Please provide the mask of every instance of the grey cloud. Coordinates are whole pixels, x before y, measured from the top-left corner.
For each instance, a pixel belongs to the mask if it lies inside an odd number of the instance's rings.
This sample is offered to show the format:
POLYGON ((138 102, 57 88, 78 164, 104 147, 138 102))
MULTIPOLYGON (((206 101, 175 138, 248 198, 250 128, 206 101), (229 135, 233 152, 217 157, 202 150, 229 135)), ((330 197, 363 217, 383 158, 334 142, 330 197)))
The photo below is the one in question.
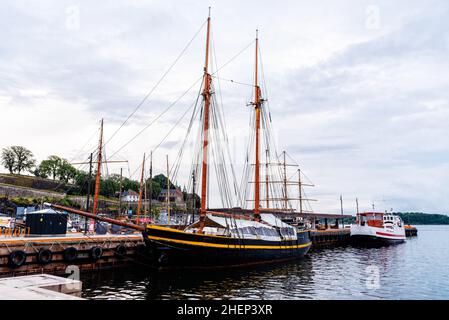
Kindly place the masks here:
MULTIPOLYGON (((288 11, 281 21, 274 18, 264 36, 271 37, 264 42, 265 54, 274 55, 265 66, 269 85, 269 97, 274 124, 280 131, 279 147, 293 154, 297 160, 317 176, 310 178, 325 182, 323 196, 336 201, 341 190, 356 190, 361 197, 372 198, 380 192, 394 193, 396 207, 441 210, 447 193, 418 196, 420 183, 443 185, 445 177, 442 167, 449 154, 447 141, 440 137, 448 136, 449 106, 449 54, 449 4, 445 1, 432 1, 419 13, 412 8, 420 2, 400 2, 376 1, 386 15, 394 18, 381 21, 386 32, 360 36, 350 19, 357 19, 359 28, 363 27, 363 2, 349 2, 339 5, 333 4, 331 10, 323 1, 315 4, 287 2, 284 9, 273 8, 270 2, 262 2, 259 17, 270 17, 271 12, 288 11), (351 40, 347 46, 314 65, 307 67, 278 68, 277 55, 284 56, 284 44, 288 45, 304 24, 311 28, 301 35, 311 43, 320 42, 316 35, 330 36, 345 33, 351 40), (415 194, 409 196, 395 189, 402 178, 415 194), (335 19, 337 30, 329 30, 322 19, 323 11, 328 20, 335 19), (295 17, 300 11, 312 14, 305 22, 295 17), (365 184, 367 180, 376 181, 379 191, 365 184), (362 15, 345 12, 355 6, 362 15), (407 181, 411 170, 416 171, 414 179, 407 181), (431 179, 428 175, 437 173, 439 177, 431 179), (387 25, 394 20, 394 27, 387 25)), ((38 105, 46 100, 27 90, 40 90, 56 100, 78 102, 97 118, 105 115, 107 123, 120 124, 154 84, 202 22, 203 16, 197 12, 206 5, 199 3, 155 2, 148 4, 143 2, 95 4, 89 1, 7 2, 2 2, 0 15, 0 96, 10 97, 9 105, 38 105), (81 14, 80 30, 70 31, 65 26, 66 8, 73 4, 79 6, 81 14)), ((190 80, 201 74, 204 44, 202 36, 195 44, 194 49, 175 73, 132 119, 133 129, 123 129, 130 136, 148 123, 183 92, 190 80)), ((250 26, 237 21, 249 16, 244 12, 241 17, 236 14, 251 5, 234 3, 222 11, 226 18, 217 17, 221 29, 217 29, 217 50, 222 42, 229 46, 220 58, 222 63, 251 39, 251 34, 243 35, 250 26)), ((230 133, 238 141, 244 141, 249 115, 245 104, 251 98, 251 88, 222 83, 225 112, 230 133)), ((235 68, 238 73, 231 76, 228 69, 223 70, 222 77, 244 82, 252 82, 253 55, 247 51, 235 68)), ((158 122, 169 129, 192 101, 197 87, 172 110, 158 122)), ((287 49, 294 53, 304 49, 300 41, 287 49)), ((171 137, 162 147, 173 148, 178 142, 171 137)), ((69 117, 70 110, 60 110, 69 117)), ((138 151, 146 146, 132 146, 138 151)))

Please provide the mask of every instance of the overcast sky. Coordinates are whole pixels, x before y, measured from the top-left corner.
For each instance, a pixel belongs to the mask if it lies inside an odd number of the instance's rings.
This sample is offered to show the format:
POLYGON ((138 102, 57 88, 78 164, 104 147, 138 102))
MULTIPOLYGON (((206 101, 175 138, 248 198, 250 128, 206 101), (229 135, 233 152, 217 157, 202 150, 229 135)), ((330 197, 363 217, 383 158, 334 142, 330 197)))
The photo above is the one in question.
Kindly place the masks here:
MULTIPOLYGON (((362 1, 128 1, 14 1, 0 2, 0 148, 12 145, 23 145, 30 149, 39 162, 53 153, 75 162, 85 160, 96 145, 99 121, 104 117, 106 141, 158 81, 206 20, 208 7, 212 6, 213 47, 219 67, 254 40, 255 28, 259 29, 263 67, 277 145, 293 157, 317 187, 308 190, 308 196, 320 200, 312 205, 318 212, 339 212, 339 195, 344 195, 346 213, 354 213, 356 196, 362 210, 368 210, 373 202, 379 210, 449 213, 449 3, 445 1, 362 1)), ((203 73, 205 31, 203 27, 180 60, 138 111, 107 145, 107 153, 111 155, 188 89, 203 73)), ((236 168, 241 163, 251 110, 246 105, 251 97, 251 87, 221 81, 221 92, 236 168)), ((131 174, 138 168, 143 153, 153 149, 194 100, 199 83, 168 112, 134 141, 112 158, 129 160, 131 174)), ((220 71, 220 78, 251 84, 254 59, 251 46, 220 71)), ((166 153, 174 160, 188 124, 188 114, 154 155, 155 171, 164 170, 166 153)), ((109 166, 110 173, 119 171, 119 164, 109 166)), ((220 206, 215 196, 212 203, 220 206)), ((186 184, 184 177, 177 183, 186 184)))

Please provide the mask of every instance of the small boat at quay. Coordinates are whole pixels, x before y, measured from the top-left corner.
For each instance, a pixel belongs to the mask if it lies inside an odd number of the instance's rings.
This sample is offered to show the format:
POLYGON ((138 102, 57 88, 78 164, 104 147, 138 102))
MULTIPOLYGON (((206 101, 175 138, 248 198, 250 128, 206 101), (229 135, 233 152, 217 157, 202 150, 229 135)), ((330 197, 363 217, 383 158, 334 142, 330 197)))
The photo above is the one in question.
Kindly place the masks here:
POLYGON ((367 212, 362 213, 358 213, 356 217, 356 223, 351 226, 351 232, 350 234, 352 243, 358 245, 386 245, 402 243, 406 240, 406 236, 404 224, 401 218, 391 213, 367 212))

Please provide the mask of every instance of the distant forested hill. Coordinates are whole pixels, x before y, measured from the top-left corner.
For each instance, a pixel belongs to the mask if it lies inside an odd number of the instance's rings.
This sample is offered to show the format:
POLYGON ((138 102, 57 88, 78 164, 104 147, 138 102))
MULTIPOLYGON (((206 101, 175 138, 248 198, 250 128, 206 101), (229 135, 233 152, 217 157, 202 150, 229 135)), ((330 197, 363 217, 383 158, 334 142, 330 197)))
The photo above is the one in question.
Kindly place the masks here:
POLYGON ((410 224, 415 225, 413 224, 430 225, 442 225, 449 224, 449 216, 441 214, 430 214, 418 212, 406 212, 404 213, 394 213, 398 215, 399 215, 406 224, 410 224))

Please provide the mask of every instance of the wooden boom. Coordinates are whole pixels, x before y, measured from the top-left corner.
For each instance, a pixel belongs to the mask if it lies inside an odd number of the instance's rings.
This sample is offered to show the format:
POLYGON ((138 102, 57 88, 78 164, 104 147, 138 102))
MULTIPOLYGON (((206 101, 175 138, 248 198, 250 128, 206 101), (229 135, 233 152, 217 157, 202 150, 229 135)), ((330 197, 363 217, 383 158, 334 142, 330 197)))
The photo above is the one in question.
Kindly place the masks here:
POLYGON ((138 225, 137 225, 133 223, 126 222, 110 218, 104 217, 99 216, 95 214, 79 210, 64 206, 55 204, 45 203, 45 205, 51 208, 69 212, 73 214, 81 215, 82 216, 96 220, 97 220, 113 224, 140 231, 144 231, 146 227, 138 225))

